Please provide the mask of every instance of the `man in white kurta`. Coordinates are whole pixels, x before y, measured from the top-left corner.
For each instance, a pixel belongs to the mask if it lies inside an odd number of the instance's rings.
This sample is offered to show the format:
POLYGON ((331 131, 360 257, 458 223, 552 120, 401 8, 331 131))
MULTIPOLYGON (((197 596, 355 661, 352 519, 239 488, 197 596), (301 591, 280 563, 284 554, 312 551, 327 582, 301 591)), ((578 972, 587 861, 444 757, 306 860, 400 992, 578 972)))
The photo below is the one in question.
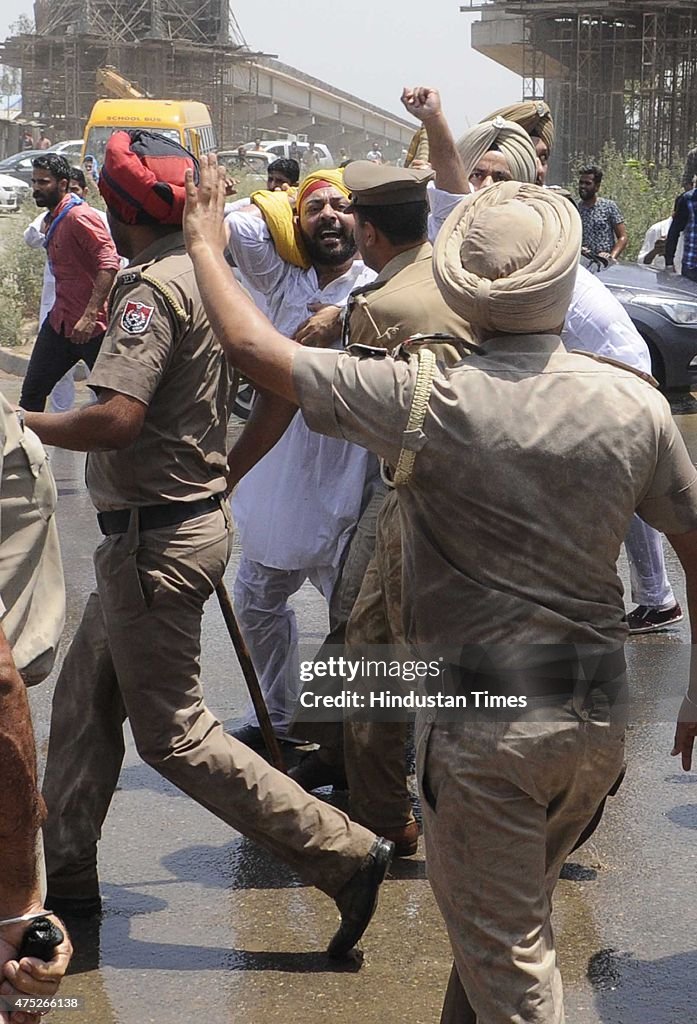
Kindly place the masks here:
MULTIPOLYGON (((297 413, 280 440, 244 477, 235 491, 232 507, 243 554, 234 587, 235 610, 264 692, 274 730, 279 737, 285 739, 299 690, 298 640, 295 613, 287 601, 308 579, 329 602, 341 565, 342 556, 360 515, 367 483, 378 471, 374 458, 361 447, 311 432, 297 413)), ((228 215, 229 254, 245 280, 266 298, 266 313, 280 333, 292 338, 310 316, 314 305, 344 306, 352 289, 370 283, 376 276, 359 260, 347 261, 344 272, 326 283, 326 265, 316 258, 307 270, 280 257, 266 223, 255 208, 244 208, 228 215)), ((332 232, 340 233, 353 219, 341 212, 349 198, 334 187, 325 190, 314 188, 306 198, 300 189, 301 212, 327 198, 319 229, 331 240, 332 232)), ((251 744, 261 742, 255 716, 248 708, 238 738, 251 744)))

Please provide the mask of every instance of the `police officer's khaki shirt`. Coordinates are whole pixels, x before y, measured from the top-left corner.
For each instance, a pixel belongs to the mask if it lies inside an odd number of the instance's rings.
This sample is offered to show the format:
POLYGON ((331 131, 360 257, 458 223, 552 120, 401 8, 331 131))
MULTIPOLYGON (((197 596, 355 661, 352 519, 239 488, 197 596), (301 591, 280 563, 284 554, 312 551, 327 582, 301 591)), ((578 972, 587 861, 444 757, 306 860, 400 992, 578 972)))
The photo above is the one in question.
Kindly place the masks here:
MULTIPOLYGON (((447 306, 438 289, 432 271, 432 246, 427 242, 396 255, 382 270, 372 284, 355 290, 350 297, 347 306, 348 328, 345 337, 346 343, 382 347, 391 350, 398 344, 417 334, 446 333, 465 341, 472 341, 471 327, 447 306)), ((431 345, 436 354, 451 364, 461 356, 452 346, 431 345)))
POLYGON ((92 452, 87 459, 87 485, 96 509, 103 511, 175 501, 194 501, 225 491, 226 431, 230 393, 230 376, 224 355, 208 324, 181 232, 155 242, 118 275, 112 295, 109 326, 88 384, 96 390, 106 388, 133 397, 148 407, 142 431, 134 443, 121 451, 92 452))
POLYGON ((16 666, 28 685, 38 683, 48 675, 53 665, 65 619, 65 593, 62 567, 55 516, 56 490, 45 452, 37 436, 30 430, 24 429, 4 396, 0 396, 0 624, 10 645, 16 666))
POLYGON ((436 375, 423 428, 406 433, 417 372, 417 363, 384 357, 364 358, 329 351, 299 350, 294 357, 294 381, 302 412, 312 429, 364 445, 395 465, 404 446, 418 453, 410 482, 399 489, 405 564, 404 622, 407 640, 425 643, 482 644, 596 643, 624 639, 623 590, 615 565, 633 511, 662 532, 682 533, 697 529, 697 475, 664 398, 636 373, 564 351, 558 336, 508 336, 486 342, 479 353, 436 375))

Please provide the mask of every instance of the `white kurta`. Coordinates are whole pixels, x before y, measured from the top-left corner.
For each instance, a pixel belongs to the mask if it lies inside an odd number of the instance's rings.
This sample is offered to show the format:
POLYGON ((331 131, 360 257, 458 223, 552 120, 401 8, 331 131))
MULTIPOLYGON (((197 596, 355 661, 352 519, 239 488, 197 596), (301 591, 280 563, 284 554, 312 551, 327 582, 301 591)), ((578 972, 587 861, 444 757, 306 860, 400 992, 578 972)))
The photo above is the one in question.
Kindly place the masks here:
MULTIPOLYGON (((241 481, 235 493, 232 506, 244 556, 263 565, 286 570, 338 565, 345 545, 359 517, 366 478, 375 470, 375 460, 366 450, 346 442, 310 432, 301 415, 296 415, 281 440, 241 481)), ((311 313, 309 304, 315 302, 343 306, 352 290, 373 281, 376 275, 357 260, 343 276, 321 289, 314 268, 306 270, 288 264, 278 256, 263 219, 243 213, 232 213, 226 221, 230 231, 229 253, 242 274, 266 298, 267 314, 277 330, 290 338, 311 313)))
MULTIPOLYGON (((672 217, 651 225, 646 234, 636 262, 644 266, 644 259, 654 248, 658 240, 667 238, 672 222, 672 217)), ((681 272, 684 249, 684 234, 681 233, 676 250, 674 263, 677 274, 681 272)), ((665 271, 665 258, 661 256, 656 256, 650 265, 656 270, 665 271)))

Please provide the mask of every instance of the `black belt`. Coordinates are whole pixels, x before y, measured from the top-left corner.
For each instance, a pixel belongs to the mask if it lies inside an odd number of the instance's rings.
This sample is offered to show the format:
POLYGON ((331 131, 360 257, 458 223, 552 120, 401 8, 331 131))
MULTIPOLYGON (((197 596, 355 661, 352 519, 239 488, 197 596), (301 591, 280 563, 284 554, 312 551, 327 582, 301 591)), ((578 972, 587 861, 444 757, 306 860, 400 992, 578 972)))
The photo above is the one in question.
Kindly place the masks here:
MULTIPOLYGON (((220 506, 221 495, 214 495, 208 498, 192 502, 174 502, 150 506, 144 506, 137 509, 139 530, 144 531, 162 528, 179 524, 193 518, 213 512, 220 506)), ((107 536, 126 532, 129 527, 132 508, 97 513, 98 524, 103 535, 107 536)))

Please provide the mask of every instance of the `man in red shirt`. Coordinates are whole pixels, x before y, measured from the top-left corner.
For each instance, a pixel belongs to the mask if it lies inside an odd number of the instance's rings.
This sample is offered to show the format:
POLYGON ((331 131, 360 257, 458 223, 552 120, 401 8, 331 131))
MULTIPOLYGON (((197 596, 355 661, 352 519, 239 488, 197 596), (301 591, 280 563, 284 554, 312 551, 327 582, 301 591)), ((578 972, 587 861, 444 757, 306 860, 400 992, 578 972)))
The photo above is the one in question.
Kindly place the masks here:
POLYGON ((71 169, 65 158, 57 154, 48 153, 33 160, 33 197, 38 207, 47 207, 48 213, 43 225, 48 260, 55 279, 55 302, 48 316, 41 325, 23 384, 20 405, 27 410, 43 412, 47 397, 55 385, 72 366, 82 359, 91 369, 96 359, 107 324, 106 301, 120 263, 114 243, 100 214, 70 192, 71 169))

